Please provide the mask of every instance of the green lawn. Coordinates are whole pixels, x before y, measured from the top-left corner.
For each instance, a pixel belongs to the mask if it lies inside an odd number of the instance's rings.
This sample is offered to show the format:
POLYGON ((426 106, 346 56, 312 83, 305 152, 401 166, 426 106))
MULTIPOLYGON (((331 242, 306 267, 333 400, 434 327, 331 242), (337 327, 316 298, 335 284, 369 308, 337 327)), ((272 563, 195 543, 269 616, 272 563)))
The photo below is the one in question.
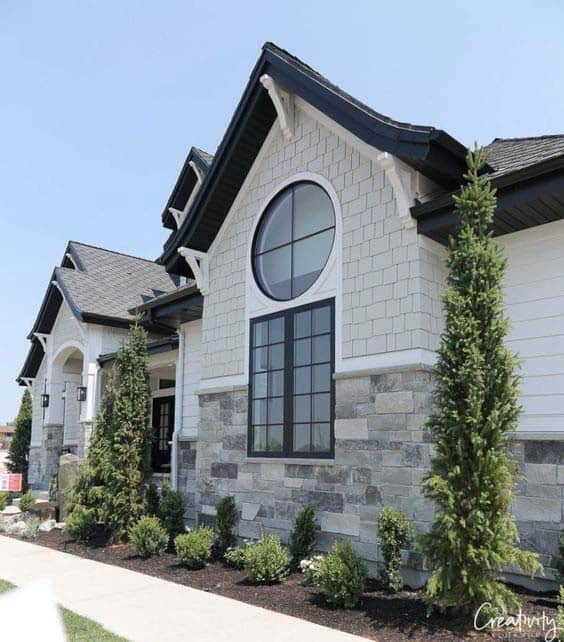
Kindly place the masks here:
MULTIPOLYGON (((125 639, 109 632, 98 624, 82 616, 76 614, 62 607, 61 610, 62 614, 67 636, 69 642, 128 642, 125 639)), ((0 579, 0 593, 15 588, 14 585, 4 580, 0 579)))

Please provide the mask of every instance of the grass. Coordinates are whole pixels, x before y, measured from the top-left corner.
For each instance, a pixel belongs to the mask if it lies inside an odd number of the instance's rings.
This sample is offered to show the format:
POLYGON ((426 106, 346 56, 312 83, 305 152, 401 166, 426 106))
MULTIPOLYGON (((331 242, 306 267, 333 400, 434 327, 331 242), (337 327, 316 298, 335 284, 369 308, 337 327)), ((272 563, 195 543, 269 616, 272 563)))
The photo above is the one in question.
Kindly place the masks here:
MULTIPOLYGON (((66 631, 67 637, 69 642, 128 642, 125 639, 109 632, 100 625, 86 618, 64 608, 61 608, 62 616, 66 631)), ((0 593, 13 589, 15 586, 7 581, 0 579, 0 593)))

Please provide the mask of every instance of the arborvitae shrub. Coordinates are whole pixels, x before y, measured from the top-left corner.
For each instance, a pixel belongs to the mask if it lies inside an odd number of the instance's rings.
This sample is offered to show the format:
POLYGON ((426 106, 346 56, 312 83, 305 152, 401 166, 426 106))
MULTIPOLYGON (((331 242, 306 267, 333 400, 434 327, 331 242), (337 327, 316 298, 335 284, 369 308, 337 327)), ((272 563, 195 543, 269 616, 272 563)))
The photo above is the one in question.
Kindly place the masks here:
POLYGON ((386 590, 390 593, 398 592, 402 587, 403 579, 400 571, 401 565, 401 549, 406 547, 412 535, 412 526, 402 510, 395 510, 390 507, 386 507, 380 511, 376 521, 376 529, 379 539, 379 543, 384 559, 384 566, 380 573, 380 580, 386 590))
POLYGON ((23 394, 18 414, 15 423, 15 431, 9 449, 9 454, 7 466, 10 473, 22 473, 22 487, 25 491, 27 487, 28 475, 29 449, 31 438, 32 412, 32 402, 31 395, 27 387, 23 394))
POLYGON ((157 517, 153 516, 144 516, 129 530, 129 539, 135 548, 137 555, 143 558, 148 558, 154 555, 160 555, 166 550, 169 540, 168 534, 157 517))
POLYGON ((217 536, 216 543, 217 553, 222 557, 228 548, 233 547, 236 542, 236 537, 234 531, 238 517, 237 507, 233 496, 226 496, 217 502, 216 507, 216 522, 217 536))
POLYGON ((26 512, 30 510, 34 505, 36 500, 31 491, 28 491, 22 495, 19 501, 19 507, 21 511, 26 512))
POLYGON ((480 611, 484 616, 499 615, 520 604, 510 589, 499 581, 500 572, 509 565, 517 565, 530 574, 541 569, 536 556, 517 548, 518 532, 510 510, 516 467, 510 456, 509 439, 517 427, 519 415, 517 364, 516 357, 504 344, 509 322, 503 308, 503 279, 506 263, 499 245, 494 242, 490 231, 496 204, 495 192, 484 169, 484 157, 480 149, 468 154, 466 183, 454 200, 460 215, 460 229, 455 238, 451 239, 447 264, 449 271, 443 302, 446 317, 436 367, 435 411, 428 420, 428 427, 436 445, 431 470, 423 485, 424 495, 435 502, 435 520, 429 533, 421 537, 421 544, 432 574, 427 585, 426 595, 430 608, 473 614, 479 605, 488 602, 492 608, 480 611))
POLYGON ((160 508, 160 501, 159 492, 157 487, 154 483, 150 483, 147 488, 145 492, 144 502, 145 510, 146 515, 151 516, 158 516, 160 508))
POLYGON ((170 542, 173 542, 178 535, 185 533, 186 529, 184 521, 185 508, 183 499, 180 491, 173 491, 167 480, 162 484, 159 508, 159 517, 169 536, 170 542))
POLYGON ((291 564, 292 570, 297 570, 302 560, 310 558, 314 552, 317 532, 317 527, 315 521, 315 509, 313 505, 308 505, 299 512, 295 519, 292 532, 289 543, 289 550, 291 557, 291 564))
POLYGON ((204 526, 200 526, 195 530, 179 535, 175 538, 174 543, 177 557, 180 563, 192 569, 202 568, 210 557, 214 538, 214 534, 211 528, 204 526))
POLYGON ((325 599, 330 604, 346 608, 353 608, 360 602, 365 586, 367 575, 367 569, 359 557, 354 551, 349 540, 343 540, 334 544, 329 554, 319 565, 318 574, 325 599))

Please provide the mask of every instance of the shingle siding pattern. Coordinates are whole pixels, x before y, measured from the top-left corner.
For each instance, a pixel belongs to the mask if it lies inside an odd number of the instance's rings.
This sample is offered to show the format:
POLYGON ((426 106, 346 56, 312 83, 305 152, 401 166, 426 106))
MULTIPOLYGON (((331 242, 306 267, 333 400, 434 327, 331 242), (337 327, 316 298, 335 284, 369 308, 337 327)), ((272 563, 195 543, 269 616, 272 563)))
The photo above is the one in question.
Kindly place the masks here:
POLYGON ((343 357, 355 357, 430 345, 436 333, 436 320, 429 322, 434 305, 423 300, 421 289, 429 280, 419 264, 419 240, 415 228, 406 229, 398 215, 392 187, 377 164, 365 158, 349 143, 301 111, 297 109, 294 138, 288 143, 278 130, 271 140, 270 146, 215 247, 210 262, 210 292, 207 296, 203 319, 203 378, 241 374, 245 369, 245 285, 248 251, 253 223, 266 198, 284 180, 300 172, 314 172, 328 179, 336 190, 342 209, 343 357))

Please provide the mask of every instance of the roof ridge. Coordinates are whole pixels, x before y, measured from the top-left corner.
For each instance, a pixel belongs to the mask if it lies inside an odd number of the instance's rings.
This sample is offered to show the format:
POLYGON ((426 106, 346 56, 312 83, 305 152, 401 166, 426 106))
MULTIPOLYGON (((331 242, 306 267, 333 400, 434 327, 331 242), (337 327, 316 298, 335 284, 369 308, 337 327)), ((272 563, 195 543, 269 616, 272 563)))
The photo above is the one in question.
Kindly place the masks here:
POLYGON ((505 138, 501 137, 496 137, 491 141, 490 145, 496 142, 520 141, 527 140, 538 140, 549 139, 564 138, 564 134, 545 134, 543 135, 534 136, 512 137, 505 138))
POLYGON ((112 250, 91 244, 73 240, 69 240, 68 243, 71 243, 94 249, 129 258, 142 261, 148 262, 158 266, 160 265, 153 260, 148 258, 133 255, 123 252, 112 250))

